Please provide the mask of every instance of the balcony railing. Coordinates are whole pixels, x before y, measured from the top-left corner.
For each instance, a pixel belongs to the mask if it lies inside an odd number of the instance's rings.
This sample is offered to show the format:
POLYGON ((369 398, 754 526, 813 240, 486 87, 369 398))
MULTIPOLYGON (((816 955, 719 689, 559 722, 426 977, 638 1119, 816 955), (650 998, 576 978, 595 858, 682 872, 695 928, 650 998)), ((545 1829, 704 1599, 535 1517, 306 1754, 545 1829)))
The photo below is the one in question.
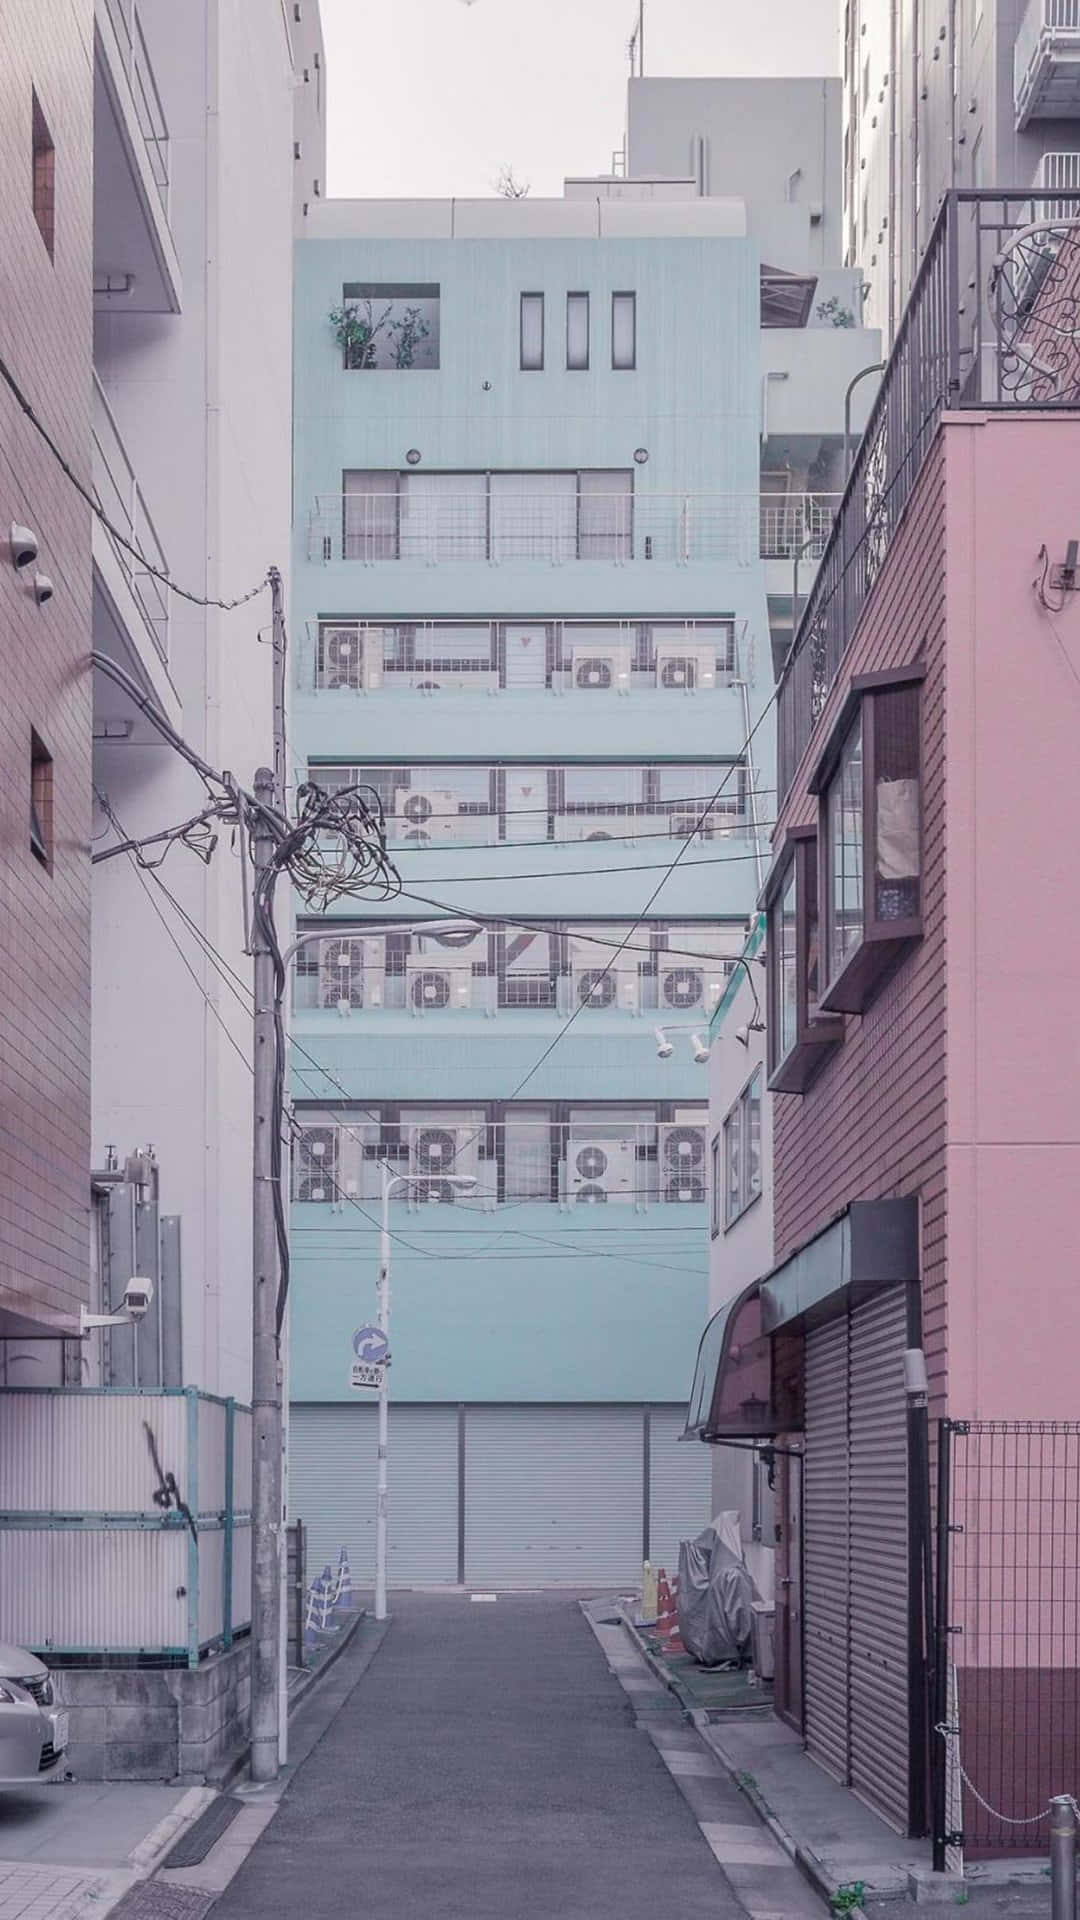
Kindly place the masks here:
POLYGON ((759 531, 759 554, 764 559, 794 559, 797 555, 808 561, 818 559, 823 552, 842 495, 837 493, 794 492, 786 495, 762 495, 760 500, 759 531))
POLYGON ((155 573, 168 574, 168 564, 107 398, 95 374, 93 418, 93 488, 96 499, 105 517, 142 557, 141 560, 107 530, 106 534, 157 652, 164 663, 168 661, 169 633, 169 588, 155 573))
POLYGON ((1017 130, 1022 130, 1032 118, 1068 118, 1075 115, 1080 99, 1080 0, 1029 0, 1014 45, 1014 105, 1017 130))
POLYGON ((946 195, 910 296, 814 583, 810 591, 778 690, 779 798, 787 794, 932 443, 943 409, 1063 408, 1080 406, 1080 192, 1056 191, 1051 195, 962 190, 946 195))
POLYGON ((722 619, 588 622, 568 620, 368 623, 358 620, 313 622, 298 651, 299 686, 333 693, 400 693, 439 698, 458 693, 495 695, 503 691, 574 693, 656 691, 672 694, 706 693, 729 686, 751 665, 745 623, 722 619))
POLYGON ((828 495, 794 495, 783 498, 713 494, 597 493, 485 495, 463 489, 416 497, 397 491, 318 495, 310 517, 308 549, 310 560, 439 564, 532 560, 555 565, 575 561, 622 564, 653 561, 683 564, 720 560, 747 563, 760 555, 787 557, 815 530, 824 538, 835 501, 828 495))
POLYGON ((164 211, 168 214, 170 183, 170 139, 165 116, 134 0, 105 0, 105 5, 118 41, 134 103, 137 121, 145 144, 150 167, 164 211))
POLYGON ((480 1112, 469 1124, 455 1119, 442 1122, 436 1112, 422 1124, 380 1125, 361 1116, 345 1120, 300 1113, 292 1157, 292 1199, 346 1212, 353 1202, 370 1203, 380 1197, 384 1168, 408 1178, 398 1197, 409 1208, 451 1207, 465 1220, 491 1211, 504 1204, 549 1203, 577 1212, 601 1205, 640 1211, 652 1205, 702 1205, 706 1198, 706 1112, 701 1108, 699 1121, 678 1120, 670 1123, 553 1121, 545 1117, 488 1123, 480 1112), (472 1189, 456 1188, 446 1177, 451 1174, 476 1180, 472 1189))
POLYGON ((545 1012, 562 1018, 579 1012, 578 1032, 587 1032, 590 1020, 605 1014, 651 1015, 657 1020, 708 1019, 724 992, 736 963, 731 935, 684 932, 677 945, 689 950, 644 954, 635 948, 613 958, 613 942, 593 942, 585 935, 552 934, 496 936, 490 946, 487 933, 478 934, 463 956, 423 938, 352 933, 305 943, 296 958, 294 1010, 332 1012, 369 1021, 397 1011, 421 1020, 459 1014, 491 1019, 545 1012))

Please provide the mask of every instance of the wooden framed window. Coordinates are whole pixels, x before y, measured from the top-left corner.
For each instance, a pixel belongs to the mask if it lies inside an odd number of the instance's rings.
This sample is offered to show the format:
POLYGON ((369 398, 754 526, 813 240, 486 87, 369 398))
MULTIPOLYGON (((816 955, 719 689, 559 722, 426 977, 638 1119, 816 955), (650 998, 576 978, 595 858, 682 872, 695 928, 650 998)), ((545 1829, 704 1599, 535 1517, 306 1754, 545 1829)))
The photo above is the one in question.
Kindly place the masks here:
POLYGON ((802 1094, 843 1034, 843 1021, 839 1016, 823 1014, 820 1004, 820 931, 818 905, 818 854, 816 830, 807 827, 789 832, 766 894, 769 1014, 768 1025, 769 1090, 802 1094))
POLYGON ((810 786, 819 798, 820 877, 823 927, 821 1007, 828 1012, 861 1012, 883 979, 923 931, 921 693, 922 667, 856 677, 810 786))
POLYGON ((54 256, 55 224, 55 150, 38 96, 35 90, 32 94, 32 204, 35 219, 50 258, 54 256))
POLYGON ((520 337, 520 368, 524 371, 539 371, 544 369, 544 294, 537 292, 523 292, 520 297, 519 333, 520 337))

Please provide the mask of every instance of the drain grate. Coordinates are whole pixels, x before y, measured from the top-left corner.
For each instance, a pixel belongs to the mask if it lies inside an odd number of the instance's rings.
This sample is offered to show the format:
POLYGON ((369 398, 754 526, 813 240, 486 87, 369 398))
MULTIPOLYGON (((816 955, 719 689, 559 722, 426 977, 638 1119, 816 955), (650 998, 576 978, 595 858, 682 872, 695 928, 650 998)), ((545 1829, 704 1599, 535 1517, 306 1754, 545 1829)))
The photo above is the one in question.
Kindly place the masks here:
POLYGON ((167 1885, 158 1880, 140 1882, 129 1890, 111 1911, 110 1920, 204 1920, 217 1897, 216 1893, 167 1885))
POLYGON ((161 1863, 164 1869, 185 1868, 199 1864, 205 1859, 213 1846, 241 1810, 243 1804, 237 1797, 222 1795, 211 1803, 199 1817, 180 1837, 161 1863))

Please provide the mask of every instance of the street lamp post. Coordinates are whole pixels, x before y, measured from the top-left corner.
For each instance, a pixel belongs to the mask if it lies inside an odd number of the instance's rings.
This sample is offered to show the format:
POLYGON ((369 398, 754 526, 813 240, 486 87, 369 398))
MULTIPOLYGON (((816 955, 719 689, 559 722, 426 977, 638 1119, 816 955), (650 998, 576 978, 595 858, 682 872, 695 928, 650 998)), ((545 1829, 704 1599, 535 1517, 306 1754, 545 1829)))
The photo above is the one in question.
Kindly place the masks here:
MULTIPOLYGON (((378 1392, 376 1523, 375 1619, 382 1622, 387 1616, 388 1459, 389 1353, 387 1345, 378 1392)), ((390 1318, 390 1279, 391 1241, 389 1225, 390 1200, 395 1187, 406 1187, 423 1177, 410 1174, 395 1174, 387 1165, 383 1167, 378 1289, 378 1326, 388 1344, 390 1318)), ((440 1182, 464 1189, 476 1186, 475 1175, 439 1175, 440 1182)))

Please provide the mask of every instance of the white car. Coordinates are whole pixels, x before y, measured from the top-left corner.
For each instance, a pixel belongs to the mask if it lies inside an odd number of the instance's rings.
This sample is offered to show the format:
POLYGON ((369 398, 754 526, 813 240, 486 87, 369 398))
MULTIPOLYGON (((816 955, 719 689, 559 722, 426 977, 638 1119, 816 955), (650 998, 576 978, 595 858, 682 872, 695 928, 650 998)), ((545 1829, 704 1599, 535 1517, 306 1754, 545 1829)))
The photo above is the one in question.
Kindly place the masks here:
POLYGON ((45 1781, 55 1774, 68 1743, 68 1713, 55 1710, 53 1684, 47 1667, 31 1653, 12 1645, 0 1643, 0 1788, 45 1781))

